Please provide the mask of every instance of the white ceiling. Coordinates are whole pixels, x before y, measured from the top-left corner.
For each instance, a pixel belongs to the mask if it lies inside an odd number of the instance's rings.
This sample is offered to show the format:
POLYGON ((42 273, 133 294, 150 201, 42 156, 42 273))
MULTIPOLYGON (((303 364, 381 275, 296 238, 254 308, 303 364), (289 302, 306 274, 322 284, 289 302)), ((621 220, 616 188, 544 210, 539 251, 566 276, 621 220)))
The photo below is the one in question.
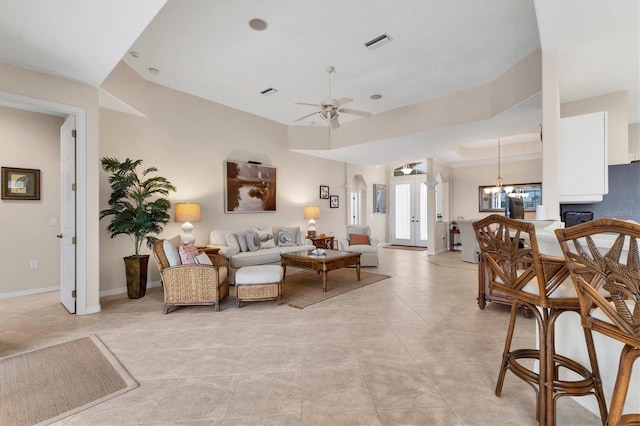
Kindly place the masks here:
MULTIPOLYGON (((353 120, 375 120, 375 114, 487 83, 538 48, 559 50, 561 67, 561 98, 563 102, 619 91, 629 91, 630 122, 640 122, 640 44, 639 0, 593 0, 585 2, 570 0, 422 0, 410 1, 250 0, 246 1, 156 0, 30 1, 0 0, 0 61, 98 86, 122 59, 148 80, 291 126, 297 118, 312 112, 314 108, 294 104, 298 102, 318 103, 328 95, 326 65, 337 67, 332 82, 332 97, 349 97, 355 100, 346 107, 373 112, 371 119, 341 114, 341 124, 353 120), (363 48, 363 43, 383 33, 389 34, 394 41, 373 51, 363 48), (253 31, 247 24, 252 18, 261 18, 269 24, 264 32, 253 31), (279 92, 266 97, 259 92, 272 86, 279 92), (382 94, 380 101, 368 99, 372 94, 382 94), (159 69, 159 75, 149 74, 150 67, 159 69), (139 53, 137 59, 127 53, 131 49, 139 53)), ((541 116, 539 95, 491 120, 382 141, 354 147, 314 153, 324 157, 366 165, 423 158, 426 145, 431 156, 453 165, 464 160, 452 147, 494 142, 499 135, 515 142, 533 138, 541 116)), ((315 116, 295 124, 324 126, 328 125, 315 116)))

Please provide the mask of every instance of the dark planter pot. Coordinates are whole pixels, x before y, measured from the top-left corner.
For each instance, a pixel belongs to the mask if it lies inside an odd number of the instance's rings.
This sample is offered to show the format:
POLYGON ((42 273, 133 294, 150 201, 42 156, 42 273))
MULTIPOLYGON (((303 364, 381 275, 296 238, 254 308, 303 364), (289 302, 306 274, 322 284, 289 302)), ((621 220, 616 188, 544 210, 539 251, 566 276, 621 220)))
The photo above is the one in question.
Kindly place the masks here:
POLYGON ((124 257, 126 271, 127 287, 127 294, 130 299, 137 299, 142 297, 146 294, 147 275, 149 255, 134 255, 132 256, 124 257))

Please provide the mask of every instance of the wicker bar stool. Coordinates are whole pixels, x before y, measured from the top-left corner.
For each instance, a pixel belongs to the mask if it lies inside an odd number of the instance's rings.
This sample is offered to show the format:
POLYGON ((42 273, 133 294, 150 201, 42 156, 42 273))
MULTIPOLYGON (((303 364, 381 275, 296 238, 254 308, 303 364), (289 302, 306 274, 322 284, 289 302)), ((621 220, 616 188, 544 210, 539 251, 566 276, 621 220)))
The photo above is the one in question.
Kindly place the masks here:
POLYGON ((500 397, 507 369, 530 385, 536 392, 537 421, 544 425, 554 425, 556 420, 556 400, 562 396, 579 396, 594 395, 598 402, 603 424, 608 416, 604 396, 599 378, 599 372, 591 333, 585 329, 584 333, 590 360, 590 370, 574 360, 556 353, 555 348, 555 322, 563 312, 579 310, 579 301, 563 259, 539 254, 534 224, 495 214, 473 223, 474 228, 486 269, 487 278, 490 288, 513 298, 510 319, 495 394, 500 397), (519 305, 529 308, 537 323, 539 334, 538 348, 511 349, 511 346, 519 305), (539 361, 539 372, 526 367, 521 363, 525 359, 539 361), (573 380, 567 379, 566 370, 577 374, 580 378, 573 380))
POLYGON ((640 357, 640 253, 639 249, 640 225, 616 219, 603 218, 555 231, 579 296, 582 325, 587 330, 592 330, 624 343, 619 362, 618 371, 611 402, 608 421, 609 425, 640 425, 640 414, 622 414, 630 381, 634 361, 640 357))

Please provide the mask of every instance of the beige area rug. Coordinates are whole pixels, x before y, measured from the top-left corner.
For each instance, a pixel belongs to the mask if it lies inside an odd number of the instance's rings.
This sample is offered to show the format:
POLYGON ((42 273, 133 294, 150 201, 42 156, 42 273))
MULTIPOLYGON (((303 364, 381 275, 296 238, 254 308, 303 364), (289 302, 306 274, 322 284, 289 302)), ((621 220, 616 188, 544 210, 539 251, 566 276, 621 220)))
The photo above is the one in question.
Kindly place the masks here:
POLYGON ((344 293, 372 284, 390 277, 389 275, 377 274, 361 270, 361 281, 357 280, 356 272, 355 268, 346 268, 328 272, 327 290, 326 294, 322 292, 322 275, 314 271, 306 271, 298 274, 286 275, 283 290, 283 301, 290 306, 302 309, 306 307, 331 298, 344 293))
POLYGON ((23 425, 48 424, 90 407, 135 388, 139 385, 95 335, 1 359, 0 360, 0 425, 23 425))
POLYGON ((460 251, 447 251, 436 255, 428 256, 426 261, 432 264, 444 267, 460 269, 477 270, 477 264, 462 261, 460 251))
POLYGON ((385 248, 392 249, 408 250, 413 251, 423 251, 427 250, 427 247, 406 246, 400 245, 390 245, 388 246, 384 246, 385 248))

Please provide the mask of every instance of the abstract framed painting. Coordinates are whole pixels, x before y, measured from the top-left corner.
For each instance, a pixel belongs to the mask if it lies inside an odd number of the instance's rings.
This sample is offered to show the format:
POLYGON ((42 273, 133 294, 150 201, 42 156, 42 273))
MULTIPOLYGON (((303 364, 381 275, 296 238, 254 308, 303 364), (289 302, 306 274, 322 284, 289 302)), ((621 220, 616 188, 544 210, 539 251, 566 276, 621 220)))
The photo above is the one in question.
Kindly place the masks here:
POLYGON ((339 208, 339 196, 335 195, 330 195, 330 208, 339 208))
POLYGON ((229 161, 225 161, 225 213, 244 213, 277 212, 277 192, 276 179, 277 171, 276 167, 261 164, 253 162, 229 161))
POLYGON ((40 170, 36 169, 30 169, 6 167, 1 167, 2 179, 2 185, 1 198, 5 200, 40 200, 40 170))

